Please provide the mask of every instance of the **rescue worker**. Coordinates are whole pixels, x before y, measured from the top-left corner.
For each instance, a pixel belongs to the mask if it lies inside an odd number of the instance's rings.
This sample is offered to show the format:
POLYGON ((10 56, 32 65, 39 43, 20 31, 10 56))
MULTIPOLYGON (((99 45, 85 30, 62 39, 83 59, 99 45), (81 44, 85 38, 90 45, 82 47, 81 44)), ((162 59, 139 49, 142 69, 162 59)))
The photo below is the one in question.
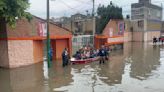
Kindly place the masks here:
POLYGON ((100 60, 99 64, 104 63, 105 63, 105 62, 106 51, 103 45, 99 51, 100 60))

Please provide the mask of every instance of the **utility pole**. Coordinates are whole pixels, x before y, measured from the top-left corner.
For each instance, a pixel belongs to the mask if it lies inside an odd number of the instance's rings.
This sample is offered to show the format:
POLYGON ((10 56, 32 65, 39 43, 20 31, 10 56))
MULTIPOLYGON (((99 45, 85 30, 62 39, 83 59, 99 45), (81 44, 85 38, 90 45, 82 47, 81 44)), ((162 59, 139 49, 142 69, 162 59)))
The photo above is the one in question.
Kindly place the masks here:
POLYGON ((92 14, 94 18, 94 14, 95 10, 94 12, 95 6, 95 0, 93 0, 93 7, 92 14))
POLYGON ((49 69, 51 65, 50 56, 50 43, 49 30, 49 0, 47 0, 47 59, 48 67, 49 69))
POLYGON ((93 47, 94 45, 94 41, 95 29, 95 22, 96 24, 95 17, 95 0, 93 0, 93 8, 92 12, 93 20, 93 33, 92 31, 93 35, 92 33, 93 37, 93 47))

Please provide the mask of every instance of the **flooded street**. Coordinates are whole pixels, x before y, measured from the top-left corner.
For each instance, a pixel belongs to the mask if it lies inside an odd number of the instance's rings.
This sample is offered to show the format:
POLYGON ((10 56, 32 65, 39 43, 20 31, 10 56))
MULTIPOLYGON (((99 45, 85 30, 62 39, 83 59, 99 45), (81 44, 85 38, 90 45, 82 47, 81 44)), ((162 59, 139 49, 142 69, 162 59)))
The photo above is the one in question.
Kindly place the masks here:
POLYGON ((110 60, 104 64, 100 65, 99 66, 99 62, 95 62, 87 64, 81 65, 70 65, 64 68, 61 67, 61 61, 55 62, 50 69, 47 69, 46 62, 33 65, 21 68, 13 69, 10 70, 6 69, 0 69, 0 92, 164 92, 164 86, 163 88, 164 82, 164 45, 158 46, 154 46, 150 43, 146 44, 138 43, 125 43, 123 50, 112 51, 110 55, 110 60))

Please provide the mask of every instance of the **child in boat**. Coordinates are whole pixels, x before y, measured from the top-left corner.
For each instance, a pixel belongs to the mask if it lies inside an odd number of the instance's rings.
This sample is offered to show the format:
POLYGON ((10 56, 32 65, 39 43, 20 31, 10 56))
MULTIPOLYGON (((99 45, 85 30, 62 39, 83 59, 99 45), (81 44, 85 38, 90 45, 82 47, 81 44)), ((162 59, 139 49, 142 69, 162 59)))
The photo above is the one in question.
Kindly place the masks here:
POLYGON ((79 51, 77 51, 75 55, 75 59, 79 60, 80 58, 81 60, 81 55, 79 51))
POLYGON ((89 49, 86 53, 86 57, 89 58, 90 58, 90 53, 89 49))

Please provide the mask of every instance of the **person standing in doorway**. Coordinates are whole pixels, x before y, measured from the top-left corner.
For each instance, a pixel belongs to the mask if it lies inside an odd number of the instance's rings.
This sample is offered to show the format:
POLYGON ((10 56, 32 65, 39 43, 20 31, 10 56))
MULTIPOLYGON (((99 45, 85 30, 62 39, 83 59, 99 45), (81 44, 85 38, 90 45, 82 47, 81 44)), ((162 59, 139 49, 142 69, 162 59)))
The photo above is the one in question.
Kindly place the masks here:
POLYGON ((51 62, 53 59, 53 50, 54 49, 50 48, 50 53, 49 51, 50 55, 49 53, 50 57, 51 62))

